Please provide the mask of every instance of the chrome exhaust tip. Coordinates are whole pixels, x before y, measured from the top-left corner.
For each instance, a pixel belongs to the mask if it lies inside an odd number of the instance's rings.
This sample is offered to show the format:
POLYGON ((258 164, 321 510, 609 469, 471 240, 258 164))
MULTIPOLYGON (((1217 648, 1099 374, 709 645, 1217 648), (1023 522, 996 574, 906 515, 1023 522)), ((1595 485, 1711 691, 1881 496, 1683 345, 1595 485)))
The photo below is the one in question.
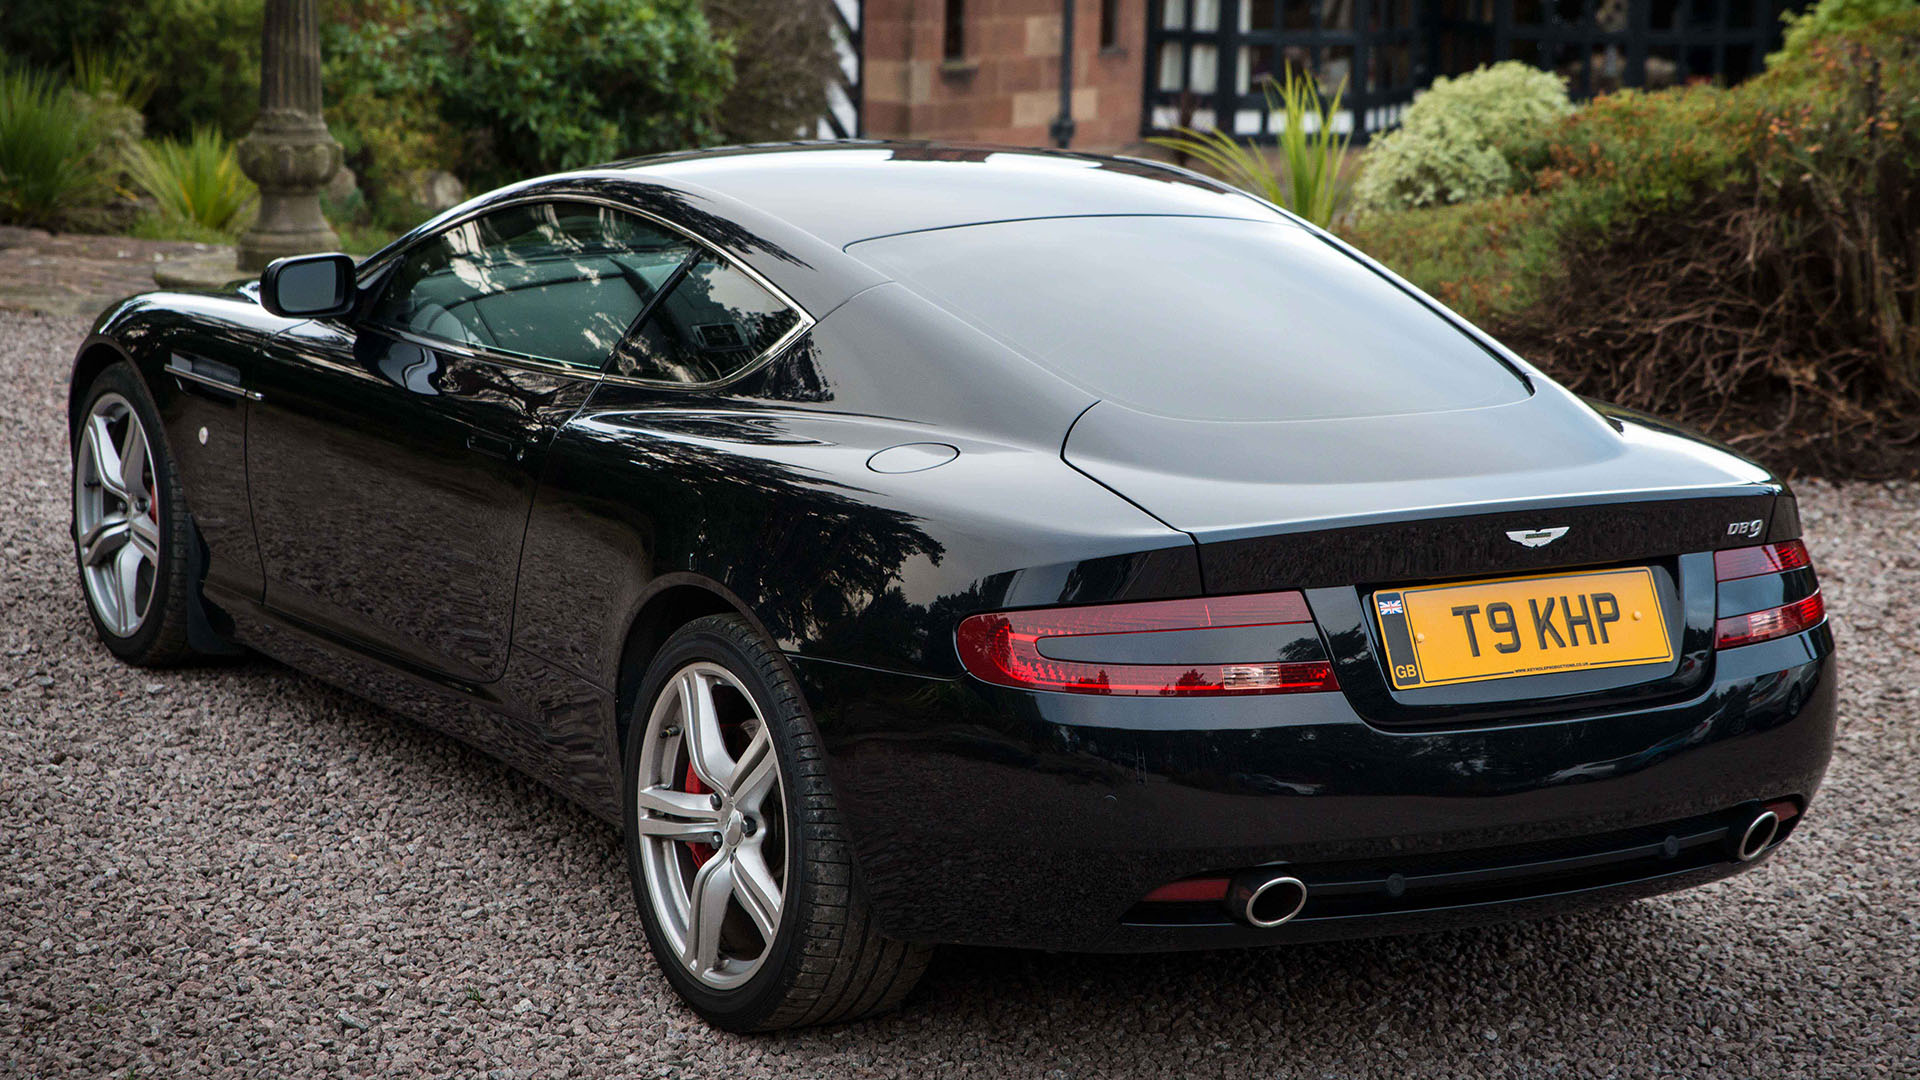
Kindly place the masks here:
POLYGON ((1283 873, 1243 875, 1235 880, 1227 899, 1230 912, 1237 920, 1258 928, 1272 928, 1285 924, 1300 914, 1307 900, 1307 886, 1299 879, 1283 873))
POLYGON ((1770 810, 1763 810, 1748 823, 1735 845, 1734 854, 1740 862, 1751 862, 1760 857, 1778 836, 1781 822, 1777 814, 1770 810))

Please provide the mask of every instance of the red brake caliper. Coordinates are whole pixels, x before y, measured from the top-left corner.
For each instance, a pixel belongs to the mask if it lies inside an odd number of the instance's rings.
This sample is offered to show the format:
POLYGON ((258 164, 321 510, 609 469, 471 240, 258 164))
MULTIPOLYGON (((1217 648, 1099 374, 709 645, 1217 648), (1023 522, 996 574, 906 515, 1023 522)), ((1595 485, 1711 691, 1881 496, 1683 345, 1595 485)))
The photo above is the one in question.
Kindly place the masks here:
MULTIPOLYGON (((691 857, 698 869, 715 854, 715 848, 709 844, 697 842, 689 842, 687 846, 691 857)), ((688 762, 685 777, 685 791, 694 794, 708 794, 708 791, 696 774, 691 761, 688 762)))

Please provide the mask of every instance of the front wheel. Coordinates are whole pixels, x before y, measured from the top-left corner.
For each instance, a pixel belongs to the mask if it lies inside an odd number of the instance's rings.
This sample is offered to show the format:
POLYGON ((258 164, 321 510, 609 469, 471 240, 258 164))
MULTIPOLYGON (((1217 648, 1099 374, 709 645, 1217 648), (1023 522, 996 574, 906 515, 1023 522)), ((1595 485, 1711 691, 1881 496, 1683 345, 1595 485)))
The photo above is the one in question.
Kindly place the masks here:
POLYGON ((884 938, 874 930, 826 778, 816 730, 792 675, 778 652, 740 618, 715 615, 690 622, 667 641, 642 680, 626 750, 624 814, 631 881, 652 951, 677 993, 712 1024, 733 1031, 763 1031, 857 1019, 895 1007, 923 973, 931 950, 884 938))
POLYGON ((162 666, 187 660, 194 654, 188 643, 188 525, 183 491, 155 409, 142 381, 127 363, 115 363, 102 371, 89 388, 74 439, 73 492, 73 537, 83 590, 96 631, 111 652, 124 661, 143 666, 162 666))

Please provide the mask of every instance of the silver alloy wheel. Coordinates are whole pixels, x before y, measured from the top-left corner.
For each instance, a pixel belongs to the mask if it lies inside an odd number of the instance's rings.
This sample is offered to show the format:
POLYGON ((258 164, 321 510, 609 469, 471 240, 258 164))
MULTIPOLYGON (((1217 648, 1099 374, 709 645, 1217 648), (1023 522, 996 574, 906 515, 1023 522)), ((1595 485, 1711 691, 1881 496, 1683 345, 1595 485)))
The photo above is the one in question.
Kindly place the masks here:
POLYGON ((635 820, 629 824, 639 835, 646 890, 658 924, 683 966, 704 984, 720 991, 741 986, 759 970, 776 941, 784 904, 786 874, 783 781, 767 724, 751 694, 723 666, 697 661, 679 669, 658 695, 648 717, 640 758, 635 820))
POLYGON ((88 599, 103 625, 117 637, 129 637, 139 630, 147 615, 159 580, 160 511, 155 471, 149 441, 137 412, 123 396, 109 392, 96 399, 84 423, 74 474, 74 514, 77 548, 88 599))

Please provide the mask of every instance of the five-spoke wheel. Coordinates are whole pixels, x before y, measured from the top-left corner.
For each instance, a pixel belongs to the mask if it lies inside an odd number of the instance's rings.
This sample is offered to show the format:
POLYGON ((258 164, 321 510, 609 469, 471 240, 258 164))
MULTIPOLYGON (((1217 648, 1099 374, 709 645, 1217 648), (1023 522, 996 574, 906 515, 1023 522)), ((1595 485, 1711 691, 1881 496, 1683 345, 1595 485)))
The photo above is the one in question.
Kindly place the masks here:
POLYGON ((78 549, 87 597, 102 625, 119 637, 129 637, 141 629, 160 579, 160 501, 148 434, 137 412, 123 395, 110 391, 95 397, 79 433, 74 479, 74 516, 78 549))
POLYGON ((632 694, 624 747, 626 842, 632 884, 652 950, 674 990, 712 1023, 734 1031, 761 1031, 854 1019, 891 1008, 905 996, 926 966, 929 949, 885 937, 874 918, 853 867, 817 728, 790 665, 766 635, 736 615, 709 615, 680 625, 647 659, 632 694))
POLYGON ((107 649, 122 660, 144 666, 163 666, 197 656, 189 641, 188 616, 191 604, 188 557, 194 542, 179 478, 156 407, 145 383, 129 363, 114 363, 101 370, 86 387, 73 420, 72 535, 82 588, 91 620, 107 649))
POLYGON ((643 839, 643 864, 649 900, 680 962, 702 982, 719 990, 740 986, 758 971, 778 933, 784 904, 785 859, 781 773, 768 726, 752 696, 725 668, 710 662, 694 662, 675 672, 649 714, 641 752, 634 829, 643 839))

